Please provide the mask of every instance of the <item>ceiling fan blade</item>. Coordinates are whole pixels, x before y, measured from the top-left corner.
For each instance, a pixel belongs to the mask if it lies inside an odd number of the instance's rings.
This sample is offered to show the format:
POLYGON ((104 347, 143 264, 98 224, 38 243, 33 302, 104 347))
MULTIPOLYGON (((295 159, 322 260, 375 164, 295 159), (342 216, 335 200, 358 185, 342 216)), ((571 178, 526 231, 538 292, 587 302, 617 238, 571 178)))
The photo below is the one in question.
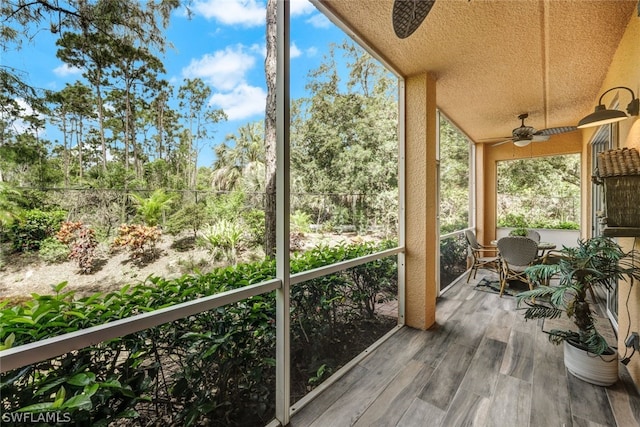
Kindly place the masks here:
POLYGON ((398 38, 403 39, 409 37, 420 25, 428 15, 436 0, 395 0, 393 5, 392 16, 392 22, 395 34, 398 38))
POLYGON ((487 138, 480 139, 476 142, 479 143, 483 143, 498 142, 502 141, 506 139, 510 139, 512 138, 511 134, 510 136, 503 136, 499 137, 487 138))
POLYGON ((537 132, 533 135, 553 135, 570 132, 577 130, 577 126, 564 126, 562 127, 556 127, 544 129, 537 132))
POLYGON ((499 146, 503 144, 508 143, 513 141, 513 139, 509 139, 490 145, 493 147, 499 146))
POLYGON ((532 137, 532 141, 535 142, 542 142, 546 141, 550 139, 550 135, 536 134, 535 133, 532 137))

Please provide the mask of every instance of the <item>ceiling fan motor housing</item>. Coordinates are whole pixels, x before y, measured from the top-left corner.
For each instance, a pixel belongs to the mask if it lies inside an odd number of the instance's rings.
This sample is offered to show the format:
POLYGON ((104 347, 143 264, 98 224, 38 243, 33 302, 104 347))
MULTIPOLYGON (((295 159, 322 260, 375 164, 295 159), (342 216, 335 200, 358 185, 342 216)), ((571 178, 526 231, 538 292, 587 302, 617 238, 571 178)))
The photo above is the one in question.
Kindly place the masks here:
POLYGON ((515 128, 513 131, 513 136, 514 140, 530 140, 533 138, 533 134, 537 131, 532 127, 528 126, 520 126, 522 127, 515 128))

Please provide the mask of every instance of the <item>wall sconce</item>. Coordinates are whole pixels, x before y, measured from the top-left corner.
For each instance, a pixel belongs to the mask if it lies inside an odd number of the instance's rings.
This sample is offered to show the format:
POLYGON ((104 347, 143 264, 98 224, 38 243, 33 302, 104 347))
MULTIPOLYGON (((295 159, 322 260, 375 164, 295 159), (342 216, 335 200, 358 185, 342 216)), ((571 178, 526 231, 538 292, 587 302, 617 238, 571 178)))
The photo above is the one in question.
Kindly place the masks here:
POLYGON ((607 109, 602 103, 602 99, 604 95, 613 90, 620 89, 628 90, 631 94, 632 100, 628 105, 626 109, 630 116, 637 116, 640 111, 640 99, 636 98, 634 93, 630 88, 618 86, 610 89, 604 92, 600 97, 598 104, 595 108, 595 111, 587 116, 581 119, 576 128, 582 128, 598 126, 623 120, 628 118, 627 114, 619 110, 613 110, 607 109))

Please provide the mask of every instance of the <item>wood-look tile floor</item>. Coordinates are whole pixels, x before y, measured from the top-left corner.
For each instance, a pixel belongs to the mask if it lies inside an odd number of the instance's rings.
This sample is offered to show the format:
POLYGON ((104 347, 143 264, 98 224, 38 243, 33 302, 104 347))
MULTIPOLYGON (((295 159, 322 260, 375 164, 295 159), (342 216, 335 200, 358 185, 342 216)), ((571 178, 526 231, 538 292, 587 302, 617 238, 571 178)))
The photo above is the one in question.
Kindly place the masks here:
POLYGON ((631 427, 640 426, 640 396, 624 365, 620 364, 620 380, 611 387, 598 387, 580 380, 567 373, 563 363, 562 347, 550 344, 537 322, 525 322, 521 313, 515 311, 515 298, 473 290, 474 285, 480 278, 479 274, 477 279, 468 284, 461 280, 439 298, 437 305, 437 324, 427 332, 404 327, 308 404, 294 413, 290 425, 295 427, 384 426, 420 427, 481 426, 493 427, 610 426, 631 427))

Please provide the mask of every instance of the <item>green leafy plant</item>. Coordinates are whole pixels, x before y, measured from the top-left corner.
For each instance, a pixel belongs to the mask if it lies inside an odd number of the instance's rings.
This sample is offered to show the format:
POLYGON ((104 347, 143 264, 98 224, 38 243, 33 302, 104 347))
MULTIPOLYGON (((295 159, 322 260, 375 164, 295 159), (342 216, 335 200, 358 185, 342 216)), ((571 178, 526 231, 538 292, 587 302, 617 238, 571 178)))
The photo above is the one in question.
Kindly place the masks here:
POLYGON ((519 227, 514 229, 509 232, 509 236, 517 236, 526 237, 528 233, 528 229, 523 227, 519 227))
POLYGON ((70 252, 69 247, 55 238, 47 238, 41 242, 39 251, 38 256, 44 261, 52 264, 64 262, 68 259, 70 252))
POLYGON ((16 218, 18 218, 21 211, 18 201, 21 197, 21 193, 6 182, 0 182, 0 230, 11 225, 16 218))
POLYGON ((15 251, 22 252, 38 250, 42 241, 49 237, 53 237, 59 228, 67 213, 59 210, 45 212, 38 209, 33 209, 22 213, 10 226, 8 232, 9 238, 15 251))
POLYGON ((206 222, 208 217, 203 203, 194 203, 183 206, 175 214, 171 216, 168 222, 168 232, 175 235, 184 230, 188 230, 193 232, 193 237, 197 238, 197 233, 206 222))
POLYGON ((147 198, 137 194, 132 194, 131 196, 138 204, 137 212, 140 215, 147 226, 154 227, 158 225, 164 213, 169 207, 173 200, 173 196, 167 194, 161 189, 157 189, 147 198))
POLYGON ((291 216, 291 231, 294 232, 305 233, 310 231, 311 218, 309 214, 299 210, 296 210, 291 216))
MULTIPOLYGON (((275 298, 272 292, 162 325, 97 344, 2 374, 0 381, 0 404, 5 412, 63 410, 79 425, 104 425, 125 423, 129 418, 142 425, 266 425, 273 416, 275 397, 275 298)), ((191 274, 170 280, 153 276, 134 286, 128 285, 115 292, 78 297, 62 283, 54 287, 52 295, 34 295, 32 299, 13 305, 6 301, 0 302, 0 349, 6 349, 98 325, 221 292, 261 282, 275 276, 275 261, 269 260, 216 269, 208 274, 191 274)), ((362 304, 352 302, 349 298, 361 298, 361 289, 351 281, 356 271, 334 273, 294 287, 291 310, 294 366, 294 381, 305 391, 316 385, 389 329, 374 329, 375 323, 368 317, 362 304), (359 347, 350 339, 360 331, 359 347)), ((372 244, 361 247, 357 245, 315 248, 292 259, 291 273, 300 272, 386 248, 372 244)), ((389 261, 379 264, 380 272, 371 271, 377 264, 371 263, 358 277, 368 276, 372 287, 395 283, 395 263, 392 256, 389 261)))
POLYGON ((264 245, 265 228, 265 214, 263 209, 251 209, 243 213, 242 218, 243 221, 246 226, 246 233, 247 243, 249 247, 262 246, 264 245))
POLYGON ((640 280, 640 268, 633 261, 634 251, 625 253, 617 243, 606 237, 597 237, 585 240, 579 240, 577 247, 565 247, 557 253, 556 262, 528 267, 526 272, 530 279, 536 284, 538 288, 516 295, 518 308, 525 304, 524 313, 525 319, 554 319, 565 315, 572 320, 578 330, 551 330, 548 337, 552 343, 558 344, 564 341, 569 341, 594 354, 604 354, 609 347, 604 337, 597 331, 593 311, 587 298, 588 292, 597 287, 608 289, 614 288, 619 280, 640 280), (547 285, 555 278, 559 282, 551 286, 547 285))
POLYGON ((198 235, 198 241, 202 246, 206 247, 211 254, 214 260, 219 260, 224 259, 233 263, 236 262, 239 249, 242 242, 243 232, 242 228, 235 222, 225 220, 221 220, 202 229, 198 235))

